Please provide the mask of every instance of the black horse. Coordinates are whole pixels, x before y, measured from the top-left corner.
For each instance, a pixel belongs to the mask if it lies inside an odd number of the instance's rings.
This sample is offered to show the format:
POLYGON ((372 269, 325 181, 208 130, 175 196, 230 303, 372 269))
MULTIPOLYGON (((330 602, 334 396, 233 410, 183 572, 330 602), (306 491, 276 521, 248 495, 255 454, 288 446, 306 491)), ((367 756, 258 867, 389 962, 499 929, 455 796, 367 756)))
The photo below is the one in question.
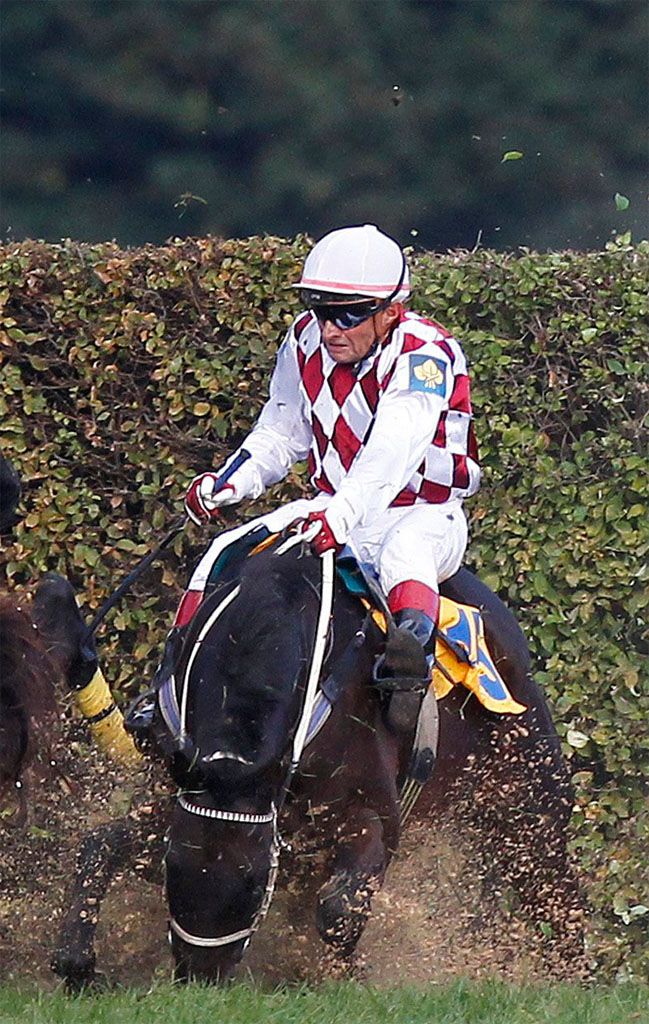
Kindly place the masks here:
MULTIPOLYGON (((162 689, 153 734, 181 791, 171 815, 165 861, 171 939, 178 977, 217 981, 231 976, 270 901, 283 839, 310 849, 309 864, 320 864, 311 881, 317 888, 315 914, 319 935, 343 961, 350 958, 366 923, 373 895, 380 887, 400 836, 400 787, 408 768, 412 739, 390 728, 383 697, 372 684, 372 667, 386 640, 358 599, 336 578, 333 614, 327 632, 320 711, 329 707, 329 716, 299 756, 305 702, 321 605, 323 563, 301 544, 278 555, 278 544, 224 571, 192 620, 175 661, 173 680, 162 689)), ((495 879, 515 893, 522 916, 543 926, 552 943, 575 954, 580 948, 580 896, 566 859, 566 831, 573 802, 568 776, 546 702, 531 676, 527 645, 510 611, 474 576, 464 568, 441 588, 448 597, 481 607, 491 651, 512 692, 529 709, 519 717, 490 714, 465 690, 456 687, 439 704, 439 745, 435 773, 420 797, 416 813, 433 827, 445 812, 461 809, 462 828, 482 834, 482 855, 495 879)), ((139 853, 138 824, 125 821, 96 833, 86 842, 54 967, 74 987, 93 979, 93 937, 98 907, 112 873, 139 853)))

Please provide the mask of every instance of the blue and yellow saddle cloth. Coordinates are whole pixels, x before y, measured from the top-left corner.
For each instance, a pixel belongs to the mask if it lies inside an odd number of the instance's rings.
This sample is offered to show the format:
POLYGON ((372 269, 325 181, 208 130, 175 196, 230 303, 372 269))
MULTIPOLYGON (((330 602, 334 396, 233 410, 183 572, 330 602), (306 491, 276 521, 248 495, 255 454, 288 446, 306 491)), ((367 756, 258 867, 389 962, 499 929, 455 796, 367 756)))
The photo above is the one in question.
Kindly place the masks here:
POLYGON ((489 652, 484 634, 484 626, 481 614, 476 608, 457 603, 441 596, 437 639, 431 681, 436 697, 440 700, 451 691, 454 685, 461 684, 471 691, 486 709, 499 713, 521 714, 528 709, 513 698, 495 665, 489 652))
MULTIPOLYGON (((457 685, 462 685, 472 692, 485 708, 496 713, 520 714, 528 709, 513 698, 493 661, 486 642, 482 616, 477 608, 457 603, 441 595, 435 652, 431 667, 431 684, 438 700, 442 699, 457 685)), ((359 598, 381 630, 387 634, 387 606, 369 567, 360 565, 355 557, 346 556, 344 551, 337 561, 337 570, 348 591, 359 598)))

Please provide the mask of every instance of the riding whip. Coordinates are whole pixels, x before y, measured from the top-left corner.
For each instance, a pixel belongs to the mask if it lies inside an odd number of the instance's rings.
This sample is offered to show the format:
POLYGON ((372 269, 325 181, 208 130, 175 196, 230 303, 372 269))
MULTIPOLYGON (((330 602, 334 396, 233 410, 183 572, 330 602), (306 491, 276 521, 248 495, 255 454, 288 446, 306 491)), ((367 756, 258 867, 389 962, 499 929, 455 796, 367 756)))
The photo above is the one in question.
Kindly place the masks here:
MULTIPOLYGON (((90 639, 111 609, 131 586, 171 543, 175 538, 185 527, 189 521, 187 515, 177 520, 158 546, 141 560, 116 589, 101 605, 90 624, 84 637, 84 641, 90 639)), ((243 448, 232 462, 215 481, 214 489, 218 491, 230 478, 250 457, 250 453, 243 448)))

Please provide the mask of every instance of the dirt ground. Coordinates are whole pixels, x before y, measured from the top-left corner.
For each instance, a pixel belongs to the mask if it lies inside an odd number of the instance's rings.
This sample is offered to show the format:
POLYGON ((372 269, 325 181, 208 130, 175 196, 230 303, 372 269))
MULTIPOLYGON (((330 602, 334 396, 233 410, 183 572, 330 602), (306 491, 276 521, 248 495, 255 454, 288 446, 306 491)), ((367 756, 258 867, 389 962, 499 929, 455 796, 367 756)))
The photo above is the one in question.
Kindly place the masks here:
MULTIPOLYGON (((554 969, 540 956, 534 936, 518 921, 482 901, 474 860, 462 852, 455 826, 447 826, 433 835, 428 825, 414 821, 407 829, 382 892, 375 898, 373 915, 359 946, 355 976, 377 986, 495 976, 520 981, 548 977, 554 969)), ((147 797, 147 785, 115 770, 89 743, 84 726, 66 711, 61 719, 61 736, 52 753, 57 766, 39 765, 28 780, 29 820, 24 828, 12 827, 6 809, 0 819, 0 983, 36 983, 46 989, 59 984, 49 968, 80 837, 92 826, 123 814, 135 795, 147 797)), ((97 937, 97 965, 109 984, 144 986, 170 976, 172 965, 166 938, 166 915, 162 887, 131 874, 116 879, 103 905, 97 937)), ((290 897, 290 880, 282 877, 269 914, 247 953, 240 972, 264 984, 320 980, 332 971, 313 924, 314 908, 290 897)), ((575 966, 575 976, 583 977, 583 966, 575 966)))

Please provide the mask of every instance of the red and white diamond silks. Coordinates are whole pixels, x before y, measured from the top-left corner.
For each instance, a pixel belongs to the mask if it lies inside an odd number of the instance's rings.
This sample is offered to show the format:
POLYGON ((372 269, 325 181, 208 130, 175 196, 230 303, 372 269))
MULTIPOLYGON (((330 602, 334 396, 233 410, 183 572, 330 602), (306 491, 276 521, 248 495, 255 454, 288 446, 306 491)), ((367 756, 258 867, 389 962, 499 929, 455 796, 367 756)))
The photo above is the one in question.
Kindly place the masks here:
POLYGON ((296 319, 280 349, 270 388, 270 397, 244 446, 251 454, 257 478, 246 496, 255 498, 265 487, 284 477, 293 463, 308 458, 311 481, 316 490, 332 496, 327 515, 337 534, 368 523, 390 505, 440 504, 469 496, 479 488, 480 473, 471 419, 470 388, 465 358, 458 341, 440 326, 413 313, 405 313, 388 338, 357 366, 335 363, 322 345, 319 324, 309 312, 296 319))
MULTIPOLYGON (((278 516, 284 526, 292 519, 323 508, 337 538, 352 538, 356 547, 363 548, 362 534, 371 535, 371 557, 359 555, 374 564, 385 592, 411 578, 436 589, 438 581, 451 574, 446 565, 459 566, 466 542, 466 525, 461 508, 462 499, 478 490, 480 475, 471 418, 470 389, 465 357, 458 341, 439 325, 407 311, 385 341, 354 367, 332 361, 321 341, 320 328, 312 313, 304 313, 294 321, 279 351, 267 401, 256 424, 242 445, 252 455, 246 466, 248 481, 244 497, 255 498, 268 486, 284 477, 294 463, 307 459, 312 483, 318 493, 312 502, 298 501, 264 518, 271 529, 282 528, 268 519, 278 516), (431 513, 404 517, 395 513, 420 510, 431 513)), ((207 554, 191 580, 190 589, 201 589, 215 555, 207 554)))

